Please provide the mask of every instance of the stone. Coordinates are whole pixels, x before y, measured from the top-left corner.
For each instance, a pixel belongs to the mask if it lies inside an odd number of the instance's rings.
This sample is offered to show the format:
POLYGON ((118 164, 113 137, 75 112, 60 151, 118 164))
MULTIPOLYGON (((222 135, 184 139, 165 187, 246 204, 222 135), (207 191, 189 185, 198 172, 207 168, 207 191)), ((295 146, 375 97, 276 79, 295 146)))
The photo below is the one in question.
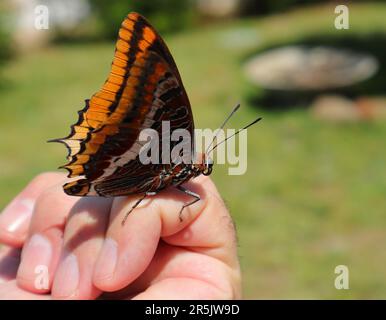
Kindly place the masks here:
POLYGON ((288 46, 275 49, 259 54, 248 61, 244 66, 245 74, 251 82, 262 88, 278 90, 307 91, 319 91, 350 86, 365 80, 373 76, 378 70, 378 61, 371 55, 354 52, 349 50, 345 50, 321 46, 312 47, 298 46, 288 46))
POLYGON ((339 95, 321 95, 316 98, 311 107, 311 113, 315 118, 320 119, 327 120, 333 122, 355 122, 361 120, 361 114, 359 110, 356 106, 354 101, 339 95))

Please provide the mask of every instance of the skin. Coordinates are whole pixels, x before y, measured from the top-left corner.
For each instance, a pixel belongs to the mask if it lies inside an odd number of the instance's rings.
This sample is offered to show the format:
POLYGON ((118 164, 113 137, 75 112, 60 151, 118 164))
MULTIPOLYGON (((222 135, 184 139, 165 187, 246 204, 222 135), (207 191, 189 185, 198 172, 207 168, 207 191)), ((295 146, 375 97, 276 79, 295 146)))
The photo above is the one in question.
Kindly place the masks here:
POLYGON ((122 219, 136 201, 138 196, 111 198, 86 197, 82 198, 67 196, 61 187, 66 179, 62 173, 45 173, 34 178, 22 192, 13 199, 0 216, 0 241, 3 245, 0 249, 0 299, 93 299, 97 298, 116 299, 241 299, 240 274, 235 229, 230 215, 210 178, 199 176, 183 186, 199 194, 202 200, 183 210, 182 221, 177 216, 181 206, 192 199, 173 187, 145 200, 128 217, 126 223, 122 226, 122 219), (34 273, 39 265, 45 266, 48 276, 43 287, 36 281, 40 272, 34 273))

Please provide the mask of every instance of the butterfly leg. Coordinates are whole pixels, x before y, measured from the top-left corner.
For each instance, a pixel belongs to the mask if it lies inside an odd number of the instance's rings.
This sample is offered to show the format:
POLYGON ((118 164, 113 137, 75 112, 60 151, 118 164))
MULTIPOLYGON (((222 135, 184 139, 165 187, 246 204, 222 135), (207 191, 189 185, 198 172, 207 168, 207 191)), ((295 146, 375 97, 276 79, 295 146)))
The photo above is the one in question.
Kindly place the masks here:
POLYGON ((179 218, 182 223, 182 215, 183 209, 191 205, 192 205, 200 200, 201 200, 200 196, 192 191, 185 188, 180 185, 176 187, 178 188, 177 189, 194 198, 195 198, 194 200, 188 203, 183 205, 179 213, 179 218))
POLYGON ((130 213, 144 200, 147 195, 150 195, 150 193, 145 193, 142 197, 137 200, 137 201, 132 207, 126 214, 122 221, 122 226, 124 225, 130 213))

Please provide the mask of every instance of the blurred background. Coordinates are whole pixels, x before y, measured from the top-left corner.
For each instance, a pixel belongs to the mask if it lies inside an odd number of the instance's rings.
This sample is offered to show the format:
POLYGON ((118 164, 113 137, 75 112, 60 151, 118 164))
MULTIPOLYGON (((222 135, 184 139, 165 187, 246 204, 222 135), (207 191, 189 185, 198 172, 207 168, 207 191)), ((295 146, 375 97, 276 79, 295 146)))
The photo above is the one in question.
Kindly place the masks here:
POLYGON ((65 136, 77 118, 76 111, 83 108, 83 101, 99 89, 107 77, 112 59, 115 39, 120 23, 128 12, 136 11, 146 16, 165 38, 178 65, 192 104, 197 128, 217 128, 234 104, 241 101, 242 109, 232 120, 231 127, 238 128, 260 115, 264 120, 248 131, 248 173, 241 176, 227 176, 227 165, 217 165, 213 177, 234 217, 239 235, 239 250, 244 280, 244 297, 249 299, 270 298, 330 298, 335 299, 366 298, 386 298, 386 171, 385 167, 386 151, 386 4, 382 2, 359 1, 243 0, 154 0, 150 1, 94 0, 1 0, 0 8, 0 208, 4 207, 36 174, 56 168, 65 162, 66 150, 60 145, 46 144, 47 139, 65 136), (346 265, 350 272, 350 290, 337 290, 334 286, 336 265, 346 265), (49 29, 35 29, 36 8, 40 4, 49 8, 49 29), (349 29, 342 28, 341 12, 335 13, 336 6, 343 3, 349 8, 349 29))

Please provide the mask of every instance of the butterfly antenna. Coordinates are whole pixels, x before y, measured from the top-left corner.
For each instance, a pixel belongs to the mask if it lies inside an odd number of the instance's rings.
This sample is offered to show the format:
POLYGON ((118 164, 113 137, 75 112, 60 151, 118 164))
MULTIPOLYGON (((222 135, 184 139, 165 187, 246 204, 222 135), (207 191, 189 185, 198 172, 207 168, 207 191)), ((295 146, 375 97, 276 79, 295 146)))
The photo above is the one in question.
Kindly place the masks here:
POLYGON ((232 135, 226 138, 220 142, 215 145, 209 152, 208 154, 210 153, 217 148, 217 147, 231 138, 237 135, 242 131, 246 129, 260 121, 262 118, 260 117, 256 119, 255 120, 244 127, 240 129, 232 135))
POLYGON ((213 144, 219 133, 225 126, 226 124, 229 120, 240 107, 240 103, 238 103, 233 109, 229 115, 227 117, 222 124, 219 129, 217 129, 213 139, 207 148, 205 153, 206 153, 207 155, 208 151, 213 144))

